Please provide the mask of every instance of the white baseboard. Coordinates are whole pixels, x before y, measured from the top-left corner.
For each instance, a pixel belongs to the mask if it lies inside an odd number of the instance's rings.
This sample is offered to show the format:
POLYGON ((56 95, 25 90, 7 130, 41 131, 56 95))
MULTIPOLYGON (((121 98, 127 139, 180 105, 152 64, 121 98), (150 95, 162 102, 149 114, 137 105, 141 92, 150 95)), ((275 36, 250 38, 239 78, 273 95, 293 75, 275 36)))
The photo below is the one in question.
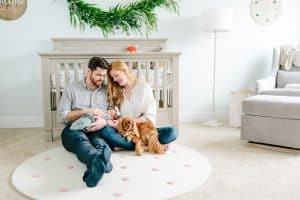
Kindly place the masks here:
MULTIPOLYGON (((212 114, 207 112, 180 112, 179 115, 179 123, 196 122, 203 122, 210 119, 212 116, 212 114)), ((217 112, 216 115, 218 120, 223 121, 228 121, 228 112, 224 112, 226 111, 222 112, 217 112)))
MULTIPOLYGON (((14 117, 9 116, 7 117, 0 117, 0 128, 19 128, 38 127, 42 127, 44 126, 43 121, 43 116, 17 116, 19 117, 14 116, 14 117)), ((179 115, 179 123, 196 122, 202 122, 207 120, 212 116, 211 113, 205 112, 180 112, 179 115)), ((216 112, 217 119, 221 121, 228 121, 228 112, 218 112, 217 114, 216 112)))
POLYGON ((37 127, 42 127, 44 126, 43 121, 43 116, 8 116, 6 117, 0 117, 0 128, 20 128, 37 127))

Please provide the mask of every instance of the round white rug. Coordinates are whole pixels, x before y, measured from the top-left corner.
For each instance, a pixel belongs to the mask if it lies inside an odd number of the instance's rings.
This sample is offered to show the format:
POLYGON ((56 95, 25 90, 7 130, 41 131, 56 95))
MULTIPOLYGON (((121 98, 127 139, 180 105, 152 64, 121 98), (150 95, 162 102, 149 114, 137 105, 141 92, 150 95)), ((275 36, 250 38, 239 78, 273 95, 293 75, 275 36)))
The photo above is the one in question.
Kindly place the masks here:
POLYGON ((111 159, 114 167, 110 174, 105 174, 97 186, 93 188, 88 188, 81 179, 86 168, 83 164, 78 161, 75 155, 68 152, 62 147, 56 148, 36 155, 22 163, 19 167, 16 168, 12 176, 12 182, 17 190, 26 196, 35 199, 39 199, 64 200, 69 199, 108 200, 112 199, 125 200, 133 200, 137 199, 152 200, 168 199, 178 196, 191 190, 203 183, 208 177, 210 173, 210 167, 207 159, 197 152, 187 147, 176 144, 172 144, 168 152, 163 155, 157 155, 146 153, 140 157, 135 155, 133 151, 127 151, 113 152, 111 159))

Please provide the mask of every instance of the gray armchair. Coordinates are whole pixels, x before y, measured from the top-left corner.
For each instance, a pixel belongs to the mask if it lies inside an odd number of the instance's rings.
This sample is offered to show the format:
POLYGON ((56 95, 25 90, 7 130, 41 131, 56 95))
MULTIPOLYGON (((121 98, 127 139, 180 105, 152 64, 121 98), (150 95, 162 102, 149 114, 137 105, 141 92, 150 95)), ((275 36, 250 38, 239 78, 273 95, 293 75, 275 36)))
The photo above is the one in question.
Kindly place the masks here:
POLYGON ((300 78, 300 64, 297 62, 300 61, 300 50, 298 51, 290 46, 283 46, 273 49, 273 56, 272 69, 269 77, 256 81, 256 89, 257 95, 245 99, 242 104, 243 113, 241 123, 241 139, 249 141, 298 148, 300 148, 300 78))
MULTIPOLYGON (((296 89, 300 89, 300 85, 292 85, 295 84, 300 84, 300 66, 297 66, 290 62, 291 67, 284 67, 284 64, 286 64, 288 59, 287 54, 288 49, 293 48, 292 46, 280 46, 282 47, 277 47, 273 49, 273 56, 271 72, 269 76, 263 79, 256 81, 256 87, 255 87, 257 94, 275 95, 290 96, 299 96, 300 90, 293 90, 296 89), (290 95, 288 90, 292 90, 290 95), (291 68, 287 71, 286 68, 291 68), (286 88, 284 87, 289 86, 286 88)), ((293 60, 299 65, 298 58, 300 61, 300 54, 294 54, 295 57, 290 58, 293 62, 293 60)), ((300 48, 299 51, 300 53, 300 48)))

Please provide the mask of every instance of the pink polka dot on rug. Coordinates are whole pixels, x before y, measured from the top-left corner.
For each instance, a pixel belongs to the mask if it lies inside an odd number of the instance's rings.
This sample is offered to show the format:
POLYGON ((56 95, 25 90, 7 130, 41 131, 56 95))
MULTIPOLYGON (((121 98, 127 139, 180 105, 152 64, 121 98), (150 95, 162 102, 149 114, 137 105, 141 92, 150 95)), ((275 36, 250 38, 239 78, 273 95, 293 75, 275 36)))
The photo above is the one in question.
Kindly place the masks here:
POLYGON ((158 167, 154 167, 153 169, 152 167, 152 171, 157 171, 155 172, 159 171, 159 168, 158 167))
POLYGON ((70 190, 66 187, 61 187, 59 190, 59 192, 68 192, 70 190))
POLYGON ((113 195, 115 197, 119 197, 123 196, 123 193, 119 192, 114 192, 113 195))
POLYGON ((50 156, 46 156, 45 155, 44 160, 49 161, 47 160, 51 160, 51 157, 50 156))
POLYGON ((124 177, 120 180, 125 181, 129 181, 129 177, 124 177))
POLYGON ((167 181, 167 184, 171 186, 175 185, 175 182, 173 181, 167 181))
POLYGON ((22 194, 31 199, 56 200, 80 200, 84 199, 93 200, 112 200, 116 199, 125 200, 133 200, 137 199, 150 200, 160 200, 171 199, 187 193, 199 186, 206 181, 210 173, 210 166, 206 158, 198 152, 188 147, 176 144, 172 144, 169 148, 168 152, 162 155, 157 155, 146 152, 141 156, 136 156, 134 151, 121 151, 113 152, 111 156, 111 161, 113 165, 113 169, 111 173, 105 174, 96 187, 92 188, 88 188, 83 181, 82 177, 87 167, 79 161, 75 155, 67 151, 62 147, 55 148, 36 155, 25 161, 16 168, 11 177, 13 186, 22 194))
POLYGON ((32 178, 40 178, 40 174, 34 174, 33 173, 32 178))
POLYGON ((67 166, 67 169, 73 169, 74 167, 74 165, 71 165, 67 166))
POLYGON ((127 169, 129 167, 125 165, 123 165, 122 164, 121 169, 127 169))
POLYGON ((191 167, 191 164, 185 164, 184 167, 189 168, 191 167))

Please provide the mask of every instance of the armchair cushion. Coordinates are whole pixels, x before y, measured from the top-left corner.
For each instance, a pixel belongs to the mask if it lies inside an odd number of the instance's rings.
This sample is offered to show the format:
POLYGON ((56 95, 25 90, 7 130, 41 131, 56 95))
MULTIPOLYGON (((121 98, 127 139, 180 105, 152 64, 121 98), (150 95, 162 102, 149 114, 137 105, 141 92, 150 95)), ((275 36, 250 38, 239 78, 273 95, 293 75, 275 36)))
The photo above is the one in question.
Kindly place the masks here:
POLYGON ((255 96, 249 97, 243 100, 242 104, 243 104, 242 108, 244 113, 251 115, 257 116, 268 117, 280 118, 289 119, 300 119, 300 97, 283 96, 261 95, 257 95, 255 96))
POLYGON ((288 71, 278 70, 277 77, 277 88, 284 88, 287 84, 291 84, 295 83, 300 84, 300 71, 288 71))

